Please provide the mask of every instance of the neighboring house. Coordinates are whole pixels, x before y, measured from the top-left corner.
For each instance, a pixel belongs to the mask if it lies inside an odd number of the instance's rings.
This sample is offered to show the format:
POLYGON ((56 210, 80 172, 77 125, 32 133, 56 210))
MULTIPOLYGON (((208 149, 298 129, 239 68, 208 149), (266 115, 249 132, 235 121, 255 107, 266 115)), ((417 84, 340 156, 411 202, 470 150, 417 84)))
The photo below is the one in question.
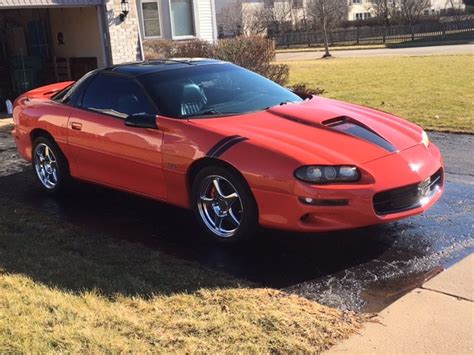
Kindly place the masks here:
POLYGON ((244 32, 248 33, 265 32, 265 26, 271 27, 268 30, 279 32, 293 29, 297 29, 299 25, 304 24, 308 16, 307 7, 311 0, 242 0, 242 19, 244 32))
POLYGON ((214 0, 0 0, 0 100, 44 83, 70 79, 75 80, 91 69, 126 62, 131 62, 143 59, 142 41, 148 39, 162 39, 184 40, 198 38, 213 42, 217 37, 214 0))
MULTIPOLYGON (((302 23, 310 20, 310 15, 308 9, 311 5, 311 0, 242 0, 242 12, 243 26, 250 32, 257 27, 259 23, 272 21, 277 22, 285 28, 289 26, 295 29, 302 23)), ((352 21, 367 20, 375 15, 373 4, 371 0, 347 0, 347 20, 352 21)), ((429 5, 422 14, 427 15, 436 15, 442 13, 446 10, 452 8, 464 11, 465 7, 462 0, 431 0, 429 5)), ((400 0, 387 0, 392 3, 400 0)))
MULTIPOLYGON (((368 0, 348 0, 349 2, 348 21, 356 21, 369 19, 375 15, 374 7, 372 1, 368 0)), ((423 11, 423 15, 438 15, 449 9, 464 10, 465 6, 462 0, 431 0, 429 6, 423 11)), ((387 0, 391 3, 395 3, 400 0, 387 0)))
MULTIPOLYGON (((348 21, 355 21, 366 20, 374 16, 374 11, 370 0, 348 0, 349 7, 348 10, 348 21)), ((389 0, 387 1, 393 1, 389 0)))

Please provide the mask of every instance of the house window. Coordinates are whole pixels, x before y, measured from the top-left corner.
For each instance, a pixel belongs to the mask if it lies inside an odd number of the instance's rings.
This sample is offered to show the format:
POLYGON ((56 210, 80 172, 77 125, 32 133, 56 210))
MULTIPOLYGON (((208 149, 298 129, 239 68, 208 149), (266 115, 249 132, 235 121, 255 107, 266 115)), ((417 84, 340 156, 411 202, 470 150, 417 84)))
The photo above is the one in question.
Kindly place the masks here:
POLYGON ((173 38, 180 37, 188 37, 195 36, 194 23, 193 0, 170 0, 171 19, 172 29, 173 38))
POLYGON ((145 38, 161 37, 161 31, 160 8, 157 0, 141 0, 141 10, 142 24, 143 34, 145 38))
POLYGON ((274 6, 274 0, 264 0, 264 8, 273 8, 274 6))
POLYGON ((355 13, 354 19, 358 21, 361 20, 366 20, 370 18, 371 18, 371 14, 368 12, 364 12, 366 13, 355 13))
POLYGON ((292 0, 291 5, 292 3, 292 8, 295 9, 302 9, 303 7, 303 0, 292 0))
POLYGON ((362 0, 352 0, 352 4, 361 4, 362 0))

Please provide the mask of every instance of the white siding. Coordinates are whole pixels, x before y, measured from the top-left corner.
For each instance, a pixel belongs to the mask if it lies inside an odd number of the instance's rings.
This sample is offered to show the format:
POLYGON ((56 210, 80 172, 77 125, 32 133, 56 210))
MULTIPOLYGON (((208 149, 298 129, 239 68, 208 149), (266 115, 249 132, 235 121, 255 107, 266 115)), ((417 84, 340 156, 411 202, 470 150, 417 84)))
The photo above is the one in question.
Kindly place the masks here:
POLYGON ((198 32, 200 38, 207 41, 214 42, 217 37, 215 21, 214 0, 197 0, 198 10, 198 18, 197 23, 199 27, 198 32))

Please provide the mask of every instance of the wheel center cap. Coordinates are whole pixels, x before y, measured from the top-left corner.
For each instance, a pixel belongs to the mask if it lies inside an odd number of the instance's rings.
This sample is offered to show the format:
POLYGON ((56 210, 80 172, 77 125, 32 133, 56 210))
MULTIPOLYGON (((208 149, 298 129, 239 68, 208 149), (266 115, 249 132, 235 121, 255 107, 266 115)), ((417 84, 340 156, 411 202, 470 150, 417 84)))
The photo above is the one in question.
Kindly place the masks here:
POLYGON ((212 205, 215 213, 220 217, 224 217, 227 215, 229 207, 226 201, 222 200, 218 199, 220 200, 216 200, 212 205))

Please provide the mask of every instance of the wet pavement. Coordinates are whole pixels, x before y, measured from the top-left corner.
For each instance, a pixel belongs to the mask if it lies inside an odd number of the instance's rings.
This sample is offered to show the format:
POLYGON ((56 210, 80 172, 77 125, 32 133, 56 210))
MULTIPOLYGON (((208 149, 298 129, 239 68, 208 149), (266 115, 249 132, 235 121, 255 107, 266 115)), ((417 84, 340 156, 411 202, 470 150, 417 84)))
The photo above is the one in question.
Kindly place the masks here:
POLYGON ((199 236, 199 230, 190 213, 186 211, 142 198, 88 184, 77 183, 74 190, 59 199, 45 196, 36 186, 30 169, 0 178, 0 192, 3 200, 14 199, 49 214, 56 214, 72 223, 79 225, 92 235, 99 233, 140 243, 187 260, 192 260, 207 268, 219 270, 262 286, 282 288, 328 305, 350 310, 377 311, 439 271, 474 251, 474 165, 471 155, 474 150, 474 136, 431 134, 432 139, 440 145, 445 154, 448 172, 446 191, 439 203, 423 215, 387 225, 342 232, 319 234, 299 234, 265 230, 261 231, 255 241, 238 247, 226 247, 209 244, 199 236))

